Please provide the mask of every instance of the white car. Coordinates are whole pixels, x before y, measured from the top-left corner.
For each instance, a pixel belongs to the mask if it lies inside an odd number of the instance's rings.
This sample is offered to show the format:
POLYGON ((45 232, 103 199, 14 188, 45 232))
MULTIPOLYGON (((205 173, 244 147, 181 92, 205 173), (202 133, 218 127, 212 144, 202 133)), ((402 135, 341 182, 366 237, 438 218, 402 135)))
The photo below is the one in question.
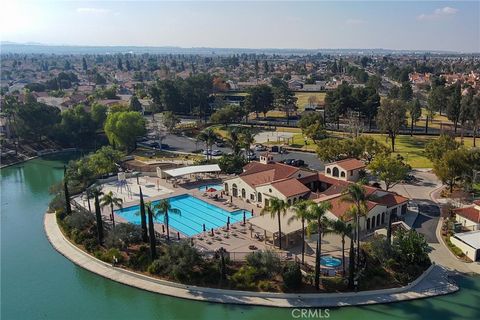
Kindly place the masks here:
POLYGON ((212 152, 211 150, 211 155, 214 156, 218 156, 222 155, 222 151, 220 150, 213 150, 212 152))
POLYGON ((212 151, 210 150, 205 150, 201 153, 204 155, 211 155, 212 153, 212 151))
POLYGON ((261 145, 256 145, 255 148, 256 151, 266 151, 267 149, 265 146, 261 145))

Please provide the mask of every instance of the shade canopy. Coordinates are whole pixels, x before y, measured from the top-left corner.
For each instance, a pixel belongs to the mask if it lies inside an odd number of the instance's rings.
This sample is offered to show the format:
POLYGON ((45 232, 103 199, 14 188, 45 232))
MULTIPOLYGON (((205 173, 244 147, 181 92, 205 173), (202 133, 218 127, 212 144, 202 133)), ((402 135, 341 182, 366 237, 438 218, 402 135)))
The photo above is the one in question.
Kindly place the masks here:
POLYGON ((205 173, 220 172, 221 170, 218 164, 213 164, 211 165, 206 165, 190 166, 173 169, 163 171, 165 174, 171 177, 178 177, 191 174, 205 173))
MULTIPOLYGON (((278 222, 277 217, 273 217, 268 213, 263 214, 265 215, 260 215, 252 218, 248 220, 249 223, 272 234, 278 234, 278 222)), ((293 213, 288 210, 286 215, 281 218, 281 224, 282 234, 291 234, 303 229, 302 228, 301 220, 295 219, 296 218, 291 219, 293 213)))

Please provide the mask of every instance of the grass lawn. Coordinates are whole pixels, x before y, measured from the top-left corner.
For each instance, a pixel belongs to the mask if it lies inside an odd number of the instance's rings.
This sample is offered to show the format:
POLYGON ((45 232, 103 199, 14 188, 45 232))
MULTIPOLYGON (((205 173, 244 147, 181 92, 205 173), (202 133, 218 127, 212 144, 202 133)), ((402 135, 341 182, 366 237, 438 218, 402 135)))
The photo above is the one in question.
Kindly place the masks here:
POLYGON ((297 106, 299 111, 303 111, 306 105, 307 106, 308 105, 308 101, 309 97, 313 96, 317 97, 316 98, 319 103, 324 101, 326 94, 325 92, 295 92, 295 96, 297 97, 297 106))

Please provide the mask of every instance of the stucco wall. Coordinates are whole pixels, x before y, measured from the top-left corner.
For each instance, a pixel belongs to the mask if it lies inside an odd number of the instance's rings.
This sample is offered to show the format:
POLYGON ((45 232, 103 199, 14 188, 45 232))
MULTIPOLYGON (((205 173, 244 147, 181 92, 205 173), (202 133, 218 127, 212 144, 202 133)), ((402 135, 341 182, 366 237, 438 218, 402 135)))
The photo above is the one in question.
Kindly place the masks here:
POLYGON ((465 243, 458 239, 453 236, 454 237, 450 237, 450 239, 452 243, 463 251, 467 257, 474 261, 476 260, 476 250, 465 243))

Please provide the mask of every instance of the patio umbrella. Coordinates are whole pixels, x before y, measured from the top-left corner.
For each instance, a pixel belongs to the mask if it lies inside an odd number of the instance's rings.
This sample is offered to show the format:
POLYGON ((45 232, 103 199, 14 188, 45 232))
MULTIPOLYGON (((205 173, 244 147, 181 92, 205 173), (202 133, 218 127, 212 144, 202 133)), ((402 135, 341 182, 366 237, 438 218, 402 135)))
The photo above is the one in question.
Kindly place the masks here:
POLYGON ((247 224, 246 223, 246 215, 244 210, 243 212, 243 225, 247 224))
POLYGON ((214 230, 215 229, 211 228, 211 232, 212 238, 214 235, 214 230))
POLYGON ((227 222, 227 231, 229 231, 230 222, 227 222))
POLYGON ((205 191, 207 192, 215 192, 218 190, 214 188, 210 188, 205 191))
POLYGON ((227 219, 227 224, 230 224, 230 216, 228 216, 227 219))
POLYGON ((206 227, 204 223, 203 225, 203 232, 207 231, 206 230, 206 227))
POLYGON ((180 239, 180 234, 181 233, 177 232, 177 237, 179 241, 180 239))

